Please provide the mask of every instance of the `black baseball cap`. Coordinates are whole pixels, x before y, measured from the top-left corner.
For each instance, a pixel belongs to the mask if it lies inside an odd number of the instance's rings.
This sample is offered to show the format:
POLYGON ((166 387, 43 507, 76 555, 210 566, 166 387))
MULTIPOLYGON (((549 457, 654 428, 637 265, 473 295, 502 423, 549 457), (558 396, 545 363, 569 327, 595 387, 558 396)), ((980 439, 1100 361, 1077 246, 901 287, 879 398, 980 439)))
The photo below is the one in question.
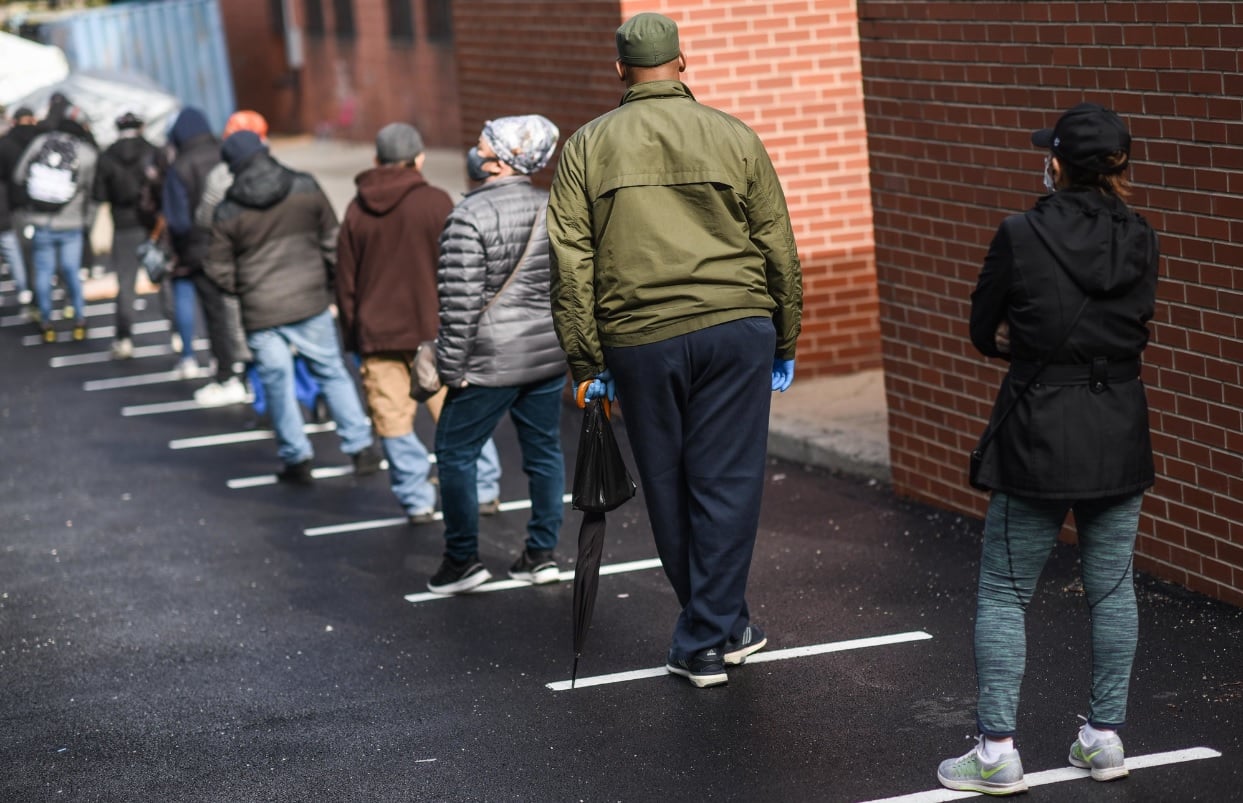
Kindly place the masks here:
POLYGON ((1053 128, 1034 131, 1031 137, 1033 145, 1049 149, 1061 159, 1075 166, 1098 173, 1106 174, 1122 172, 1129 160, 1131 136, 1124 122, 1116 113, 1098 104, 1080 103, 1062 114, 1053 128), (1118 152, 1124 152, 1128 158, 1119 165, 1112 164, 1107 158, 1118 152))

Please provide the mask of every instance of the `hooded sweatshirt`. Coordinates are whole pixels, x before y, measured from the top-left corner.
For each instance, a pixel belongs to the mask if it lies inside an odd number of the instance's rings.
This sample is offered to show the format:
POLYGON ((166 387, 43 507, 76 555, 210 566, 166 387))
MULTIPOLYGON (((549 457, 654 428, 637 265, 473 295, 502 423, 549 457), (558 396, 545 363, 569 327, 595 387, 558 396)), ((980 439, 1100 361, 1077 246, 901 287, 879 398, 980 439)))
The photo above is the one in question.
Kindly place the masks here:
POLYGON ((155 163, 157 148, 135 132, 119 139, 107 148, 101 156, 95 180, 93 196, 96 201, 109 203, 115 229, 144 228, 138 209, 147 168, 155 163))
POLYGON ((1147 222, 1118 198, 1091 190, 1064 190, 1044 197, 1028 212, 1007 218, 996 233, 972 296, 970 331, 973 344, 984 354, 1013 362, 996 400, 990 425, 997 433, 986 449, 980 480, 993 489, 1033 498, 1085 499, 1130 494, 1151 486, 1154 476, 1145 392, 1137 366, 1148 341, 1147 323, 1154 314, 1159 253, 1156 235, 1147 222), (999 420, 1038 365, 1048 357, 1049 364, 1003 422, 999 420), (996 347, 993 334, 1003 320, 1010 324, 1010 353, 1004 356, 996 347), (1091 378, 1106 375, 1103 386, 1091 387, 1091 378))
POLYGON ((16 229, 18 225, 12 218, 13 214, 20 212, 25 202, 24 190, 12 180, 16 168, 28 146, 38 134, 39 130, 36 124, 16 125, 0 138, 0 232, 16 229))
POLYGON ((261 151, 235 167, 235 178, 222 203, 216 209, 208 256, 203 270, 224 291, 239 296, 244 328, 249 332, 299 322, 323 312, 331 303, 338 223, 329 200, 311 176, 288 169, 261 151))
POLYGON ((180 113, 169 134, 169 140, 176 150, 176 155, 166 175, 162 201, 162 210, 179 262, 183 268, 193 272, 201 267, 210 237, 210 231, 195 225, 193 214, 203 194, 207 175, 220 160, 220 145, 213 135, 204 113, 193 107, 186 107, 180 113))
POLYGON ((346 210, 337 245, 337 302, 346 350, 362 354, 415 351, 420 342, 436 338, 438 325, 437 270, 440 234, 454 203, 446 192, 428 184, 419 171, 401 166, 384 166, 365 171, 356 177, 357 195, 346 210))

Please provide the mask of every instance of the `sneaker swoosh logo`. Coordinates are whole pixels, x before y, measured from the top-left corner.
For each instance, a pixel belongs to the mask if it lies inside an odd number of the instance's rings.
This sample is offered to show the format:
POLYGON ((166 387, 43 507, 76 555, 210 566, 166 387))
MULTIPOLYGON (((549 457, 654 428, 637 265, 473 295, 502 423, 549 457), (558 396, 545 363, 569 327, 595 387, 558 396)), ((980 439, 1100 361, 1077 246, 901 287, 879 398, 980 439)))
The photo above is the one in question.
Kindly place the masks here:
MULTIPOLYGON (((1101 747, 1096 750, 1089 753, 1085 753, 1085 757, 1090 761, 1095 759, 1099 755, 1104 752, 1109 747, 1101 747)), ((1122 749, 1118 748, 1120 750, 1122 749)))
POLYGON ((984 780, 989 780, 999 772, 1010 765, 1010 762, 1005 762, 995 767, 990 770, 981 766, 981 775, 984 780))

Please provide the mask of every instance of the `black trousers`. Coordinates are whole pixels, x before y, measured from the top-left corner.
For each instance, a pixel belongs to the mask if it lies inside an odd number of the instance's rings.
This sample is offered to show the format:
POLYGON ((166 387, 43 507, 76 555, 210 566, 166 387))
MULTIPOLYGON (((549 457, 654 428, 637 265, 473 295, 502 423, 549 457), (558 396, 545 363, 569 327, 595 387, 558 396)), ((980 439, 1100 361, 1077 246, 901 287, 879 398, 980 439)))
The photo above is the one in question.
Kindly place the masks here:
POLYGON ((110 265, 117 278, 118 284, 118 294, 116 300, 116 339, 130 338, 132 334, 135 294, 135 284, 139 267, 137 248, 148 237, 145 229, 138 227, 114 229, 110 259, 110 265))
POLYGON ((771 318, 753 317, 722 324, 647 345, 604 349, 606 363, 614 376, 627 435, 634 454, 660 559, 682 608, 673 633, 671 652, 674 659, 689 657, 704 649, 722 646, 727 639, 740 636, 750 620, 745 593, 759 519, 765 470, 775 332, 771 318))
POLYGON ((212 355, 216 362, 216 380, 222 382, 234 376, 240 376, 246 364, 254 360, 245 341, 245 333, 242 328, 240 313, 236 298, 226 294, 200 270, 191 275, 204 315, 212 355))

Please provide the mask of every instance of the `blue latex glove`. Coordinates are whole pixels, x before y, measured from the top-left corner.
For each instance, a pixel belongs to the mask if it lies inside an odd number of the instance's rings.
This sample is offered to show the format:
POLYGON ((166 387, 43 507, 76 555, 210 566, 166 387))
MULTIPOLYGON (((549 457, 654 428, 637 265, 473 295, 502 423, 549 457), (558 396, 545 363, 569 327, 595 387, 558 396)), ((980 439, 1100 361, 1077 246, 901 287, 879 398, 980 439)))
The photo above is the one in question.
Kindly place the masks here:
POLYGON ((594 378, 589 384, 585 394, 585 401, 591 401, 602 396, 606 397, 610 403, 614 401, 616 389, 615 388, 615 382, 611 373, 607 368, 594 378))
POLYGON ((793 381, 795 370, 795 362, 793 359, 785 360, 775 357, 772 368, 772 390, 783 392, 789 388, 793 381))

